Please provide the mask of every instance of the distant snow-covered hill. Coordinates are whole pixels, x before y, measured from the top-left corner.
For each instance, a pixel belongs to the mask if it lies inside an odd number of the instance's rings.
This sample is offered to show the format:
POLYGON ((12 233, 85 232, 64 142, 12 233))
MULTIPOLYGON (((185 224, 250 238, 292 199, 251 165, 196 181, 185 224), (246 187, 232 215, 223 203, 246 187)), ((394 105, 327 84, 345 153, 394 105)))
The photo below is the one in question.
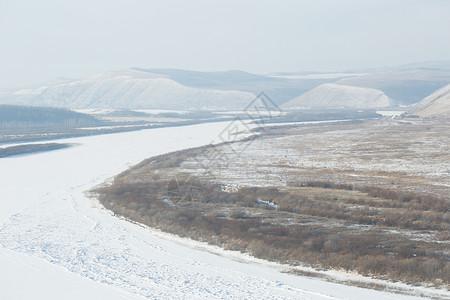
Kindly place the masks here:
POLYGON ((287 108, 348 108, 359 109, 378 108, 390 106, 392 103, 391 99, 385 95, 382 91, 375 89, 350 86, 331 83, 323 84, 283 104, 282 107, 287 108))
POLYGON ((422 117, 450 116, 450 84, 449 84, 435 92, 429 96, 425 98, 416 105, 418 108, 415 113, 416 114, 422 117))
POLYGON ((319 74, 315 73, 310 76, 303 74, 304 76, 285 74, 267 74, 263 75, 259 74, 254 74, 238 70, 208 72, 174 69, 148 69, 134 68, 136 70, 158 74, 173 80, 185 86, 196 88, 202 88, 222 90, 230 90, 248 92, 252 93, 256 95, 263 92, 270 96, 273 102, 279 105, 307 91, 324 83, 333 82, 341 78, 349 76, 349 74, 338 73, 331 77, 326 74, 319 74))
POLYGON ((23 90, 12 93, 4 93, 0 95, 0 103, 42 106, 62 107, 75 109, 96 108, 156 109, 175 109, 180 110, 213 109, 219 110, 224 109, 239 110, 244 108, 256 97, 252 93, 240 91, 197 88, 184 86, 173 80, 165 77, 164 75, 134 70, 119 71, 103 73, 84 79, 62 84, 31 90, 23 90))

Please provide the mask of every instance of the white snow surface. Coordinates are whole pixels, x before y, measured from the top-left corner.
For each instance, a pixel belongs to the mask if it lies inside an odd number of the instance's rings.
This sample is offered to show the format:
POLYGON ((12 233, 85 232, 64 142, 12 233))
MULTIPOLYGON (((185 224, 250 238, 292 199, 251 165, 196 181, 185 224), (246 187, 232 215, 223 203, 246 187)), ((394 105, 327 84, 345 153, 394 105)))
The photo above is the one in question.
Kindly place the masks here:
POLYGON ((97 201, 87 197, 86 191, 104 182, 120 172, 148 157, 181 149, 203 145, 215 140, 228 123, 212 123, 192 126, 164 128, 62 140, 77 145, 71 148, 36 154, 0 159, 0 284, 0 299, 222 299, 412 299, 413 297, 331 283, 323 280, 282 273, 287 267, 250 258, 246 255, 221 249, 153 230, 116 217, 101 207, 97 201))
POLYGON ((60 107, 75 109, 108 109, 112 108, 135 109, 146 109, 205 110, 219 110, 242 109, 256 97, 252 93, 237 91, 231 91, 186 87, 173 80, 166 78, 161 75, 134 70, 117 71, 102 73, 88 78, 62 84, 34 89, 2 94, 0 98, 0 104, 12 104, 60 107))
POLYGON ((282 105, 283 108, 343 108, 362 109, 387 107, 391 105, 391 99, 385 95, 382 91, 376 89, 351 86, 331 83, 327 83, 319 86, 287 102, 282 105))

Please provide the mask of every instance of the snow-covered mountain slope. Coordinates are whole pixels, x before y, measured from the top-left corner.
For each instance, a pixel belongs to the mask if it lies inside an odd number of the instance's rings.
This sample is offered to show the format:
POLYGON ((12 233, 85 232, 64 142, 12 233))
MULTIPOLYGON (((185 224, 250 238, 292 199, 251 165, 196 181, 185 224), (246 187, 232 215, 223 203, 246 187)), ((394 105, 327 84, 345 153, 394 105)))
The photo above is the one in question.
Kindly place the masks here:
MULTIPOLYGON (((259 75, 241 71, 205 72, 171 69, 146 69, 134 68, 132 69, 103 73, 87 78, 34 89, 0 93, 0 104, 39 105, 84 109, 89 108, 161 109, 184 110, 192 109, 241 110, 263 90, 278 106, 302 95, 319 94, 323 97, 328 98, 323 94, 334 93, 333 100, 340 107, 366 108, 365 104, 358 106, 339 103, 338 94, 346 94, 347 100, 361 93, 372 100, 381 91, 389 100, 389 105, 409 105, 419 101, 434 91, 450 83, 450 70, 422 69, 421 68, 380 72, 323 74, 317 73, 286 73, 271 75, 259 75), (355 87, 352 91, 347 87, 355 87), (338 92, 336 85, 340 88, 338 92)), ((376 100, 381 101, 384 96, 376 100)))
POLYGON ((435 92, 418 103, 417 104, 418 110, 415 111, 414 114, 424 117, 450 116, 450 84, 435 92))
POLYGON ((256 95, 263 91, 272 98, 273 102, 279 105, 307 91, 324 83, 333 82, 343 77, 348 74, 335 74, 331 77, 327 76, 320 76, 320 74, 315 74, 311 76, 290 76, 286 74, 278 76, 255 74, 237 70, 210 72, 204 72, 174 69, 137 69, 136 70, 158 74, 160 74, 185 86, 197 88, 202 88, 224 90, 235 90, 252 93, 256 95))
MULTIPOLYGON (((200 243, 155 231, 115 217, 86 196, 86 191, 148 157, 186 148, 207 144, 212 140, 219 141, 219 135, 229 123, 212 123, 175 128, 163 128, 97 136, 69 139, 61 141, 78 145, 68 149, 32 155, 0 159, 0 177, 2 181, 0 192, 0 299, 109 299, 337 299, 420 299, 414 297, 332 283, 318 278, 303 277, 285 272, 288 268, 254 259, 240 253, 226 251, 200 243)), ((421 294, 421 288, 417 288, 417 293, 421 294)))
POLYGON ((332 83, 327 83, 319 86, 293 99, 282 105, 282 107, 287 108, 345 108, 362 109, 386 107, 391 105, 391 100, 382 92, 378 90, 369 88, 364 88, 344 85, 340 85, 332 83))
POLYGON ((164 109, 191 110, 205 109, 228 110, 242 110, 255 98, 254 94, 248 92, 188 87, 180 84, 164 75, 134 70, 119 71, 103 73, 84 79, 62 84, 31 90, 23 90, 12 93, 5 93, 0 96, 0 103, 9 104, 62 107, 75 109, 98 108, 152 109, 164 109))

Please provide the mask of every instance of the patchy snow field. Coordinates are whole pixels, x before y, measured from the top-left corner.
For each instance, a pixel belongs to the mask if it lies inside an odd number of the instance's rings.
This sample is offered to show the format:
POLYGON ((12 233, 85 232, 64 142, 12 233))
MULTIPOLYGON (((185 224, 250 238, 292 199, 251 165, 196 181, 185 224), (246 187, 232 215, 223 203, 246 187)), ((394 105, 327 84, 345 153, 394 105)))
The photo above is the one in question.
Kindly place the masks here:
POLYGON ((212 123, 192 126, 164 128, 63 140, 59 142, 78 144, 67 149, 32 155, 0 159, 0 299, 134 299, 152 298, 192 299, 201 298, 216 299, 223 298, 246 299, 411 299, 412 297, 331 283, 315 278, 309 278, 283 273, 284 267, 254 259, 242 254, 223 250, 203 244, 165 234, 116 218, 85 195, 86 191, 146 158, 163 153, 206 144, 217 138, 228 123, 212 123))

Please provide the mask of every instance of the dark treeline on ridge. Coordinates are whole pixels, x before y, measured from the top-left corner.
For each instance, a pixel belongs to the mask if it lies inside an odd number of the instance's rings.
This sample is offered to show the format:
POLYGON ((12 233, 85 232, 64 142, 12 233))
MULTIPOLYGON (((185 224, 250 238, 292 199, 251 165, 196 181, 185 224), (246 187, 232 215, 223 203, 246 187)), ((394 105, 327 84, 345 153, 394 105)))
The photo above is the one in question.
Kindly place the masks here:
POLYGON ((96 125, 102 122, 94 117, 84 114, 60 108, 36 107, 27 106, 5 105, 0 105, 0 128, 16 128, 39 127, 57 126, 60 127, 71 127, 83 125, 83 126, 90 125, 96 125))

